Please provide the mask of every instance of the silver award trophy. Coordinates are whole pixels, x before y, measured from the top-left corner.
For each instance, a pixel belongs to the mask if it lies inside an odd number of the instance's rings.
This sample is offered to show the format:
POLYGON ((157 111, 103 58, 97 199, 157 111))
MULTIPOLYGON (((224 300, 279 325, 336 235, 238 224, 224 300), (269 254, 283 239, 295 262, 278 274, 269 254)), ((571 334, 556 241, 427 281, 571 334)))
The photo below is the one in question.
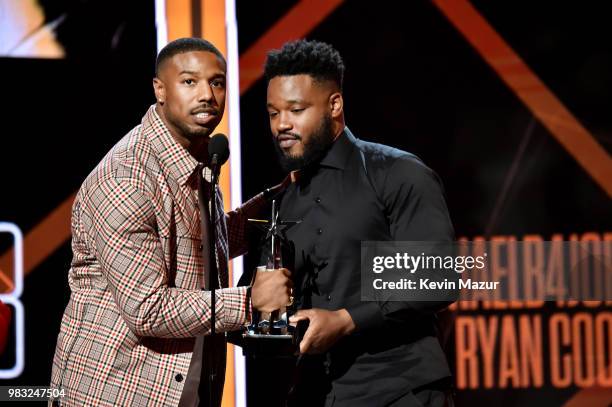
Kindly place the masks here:
MULTIPOLYGON (((248 220, 253 224, 266 232, 264 248, 267 244, 270 250, 266 264, 257 268, 257 273, 265 272, 275 270, 283 267, 283 251, 287 248, 290 243, 285 235, 286 230, 302 221, 284 221, 280 219, 276 201, 272 201, 272 215, 270 221, 253 219, 248 220)), ((288 305, 270 313, 263 313, 256 310, 252 310, 252 320, 243 336, 245 340, 254 339, 283 339, 293 341, 293 327, 288 324, 287 308, 293 306, 293 297, 291 297, 288 305)))

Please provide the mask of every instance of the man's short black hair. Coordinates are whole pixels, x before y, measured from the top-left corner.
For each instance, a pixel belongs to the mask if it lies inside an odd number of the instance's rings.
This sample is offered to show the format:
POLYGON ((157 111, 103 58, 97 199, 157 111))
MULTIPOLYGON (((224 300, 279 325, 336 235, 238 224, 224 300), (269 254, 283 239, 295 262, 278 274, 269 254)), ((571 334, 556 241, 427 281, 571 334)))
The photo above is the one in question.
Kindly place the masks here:
POLYGON ((226 64, 225 58, 222 54, 213 44, 206 40, 201 38, 180 38, 169 43, 160 51, 157 57, 155 69, 156 76, 159 76, 159 70, 161 65, 167 60, 178 54, 183 53, 197 51, 204 51, 213 53, 216 55, 226 64))
POLYGON ((309 75, 318 82, 333 81, 342 90, 344 71, 345 67, 339 52, 330 45, 319 41, 299 40, 287 43, 279 50, 273 50, 268 52, 264 72, 265 77, 268 81, 277 76, 289 76, 303 74, 309 75))

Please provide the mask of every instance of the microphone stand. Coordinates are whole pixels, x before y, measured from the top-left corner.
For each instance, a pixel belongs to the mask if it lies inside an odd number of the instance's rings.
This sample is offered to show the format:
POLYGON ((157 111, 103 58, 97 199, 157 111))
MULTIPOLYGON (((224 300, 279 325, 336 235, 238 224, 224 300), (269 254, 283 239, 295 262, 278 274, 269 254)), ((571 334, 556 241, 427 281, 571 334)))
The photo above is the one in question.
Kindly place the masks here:
MULTIPOLYGON (((216 203, 216 188, 218 181, 220 166, 218 162, 218 154, 214 154, 211 161, 211 178, 209 199, 210 205, 210 237, 209 241, 211 257, 210 268, 208 275, 208 286, 211 292, 211 328, 210 335, 212 344, 216 343, 216 329, 215 325, 216 319, 216 290, 218 283, 218 274, 216 248, 216 239, 217 235, 216 226, 216 216, 217 212, 216 203)), ((209 384, 209 407, 215 407, 219 404, 216 403, 215 381, 216 373, 216 365, 210 352, 206 352, 209 356, 210 369, 209 384)))

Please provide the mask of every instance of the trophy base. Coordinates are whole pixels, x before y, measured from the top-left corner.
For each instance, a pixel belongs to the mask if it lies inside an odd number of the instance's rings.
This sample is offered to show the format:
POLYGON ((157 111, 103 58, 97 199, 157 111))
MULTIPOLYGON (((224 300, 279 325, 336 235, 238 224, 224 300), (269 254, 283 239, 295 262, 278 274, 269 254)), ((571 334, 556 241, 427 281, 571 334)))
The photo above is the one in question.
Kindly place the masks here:
POLYGON ((265 334, 246 332, 242 334, 243 350, 243 355, 255 358, 277 358, 294 357, 299 351, 296 345, 292 334, 265 334))

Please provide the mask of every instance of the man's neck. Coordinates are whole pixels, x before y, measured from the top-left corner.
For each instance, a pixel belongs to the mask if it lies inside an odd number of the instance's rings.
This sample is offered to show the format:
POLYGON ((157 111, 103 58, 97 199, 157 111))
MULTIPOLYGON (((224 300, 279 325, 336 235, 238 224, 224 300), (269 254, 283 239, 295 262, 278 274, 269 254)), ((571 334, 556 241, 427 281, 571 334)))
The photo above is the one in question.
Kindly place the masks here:
POLYGON ((188 146, 184 146, 190 154, 199 162, 204 163, 207 167, 208 163, 208 141, 209 141, 208 137, 197 137, 196 140, 191 141, 188 146))
POLYGON ((333 122, 332 126, 335 135, 333 141, 334 139, 334 142, 343 134, 345 126, 345 123, 343 118, 342 118, 333 122))

